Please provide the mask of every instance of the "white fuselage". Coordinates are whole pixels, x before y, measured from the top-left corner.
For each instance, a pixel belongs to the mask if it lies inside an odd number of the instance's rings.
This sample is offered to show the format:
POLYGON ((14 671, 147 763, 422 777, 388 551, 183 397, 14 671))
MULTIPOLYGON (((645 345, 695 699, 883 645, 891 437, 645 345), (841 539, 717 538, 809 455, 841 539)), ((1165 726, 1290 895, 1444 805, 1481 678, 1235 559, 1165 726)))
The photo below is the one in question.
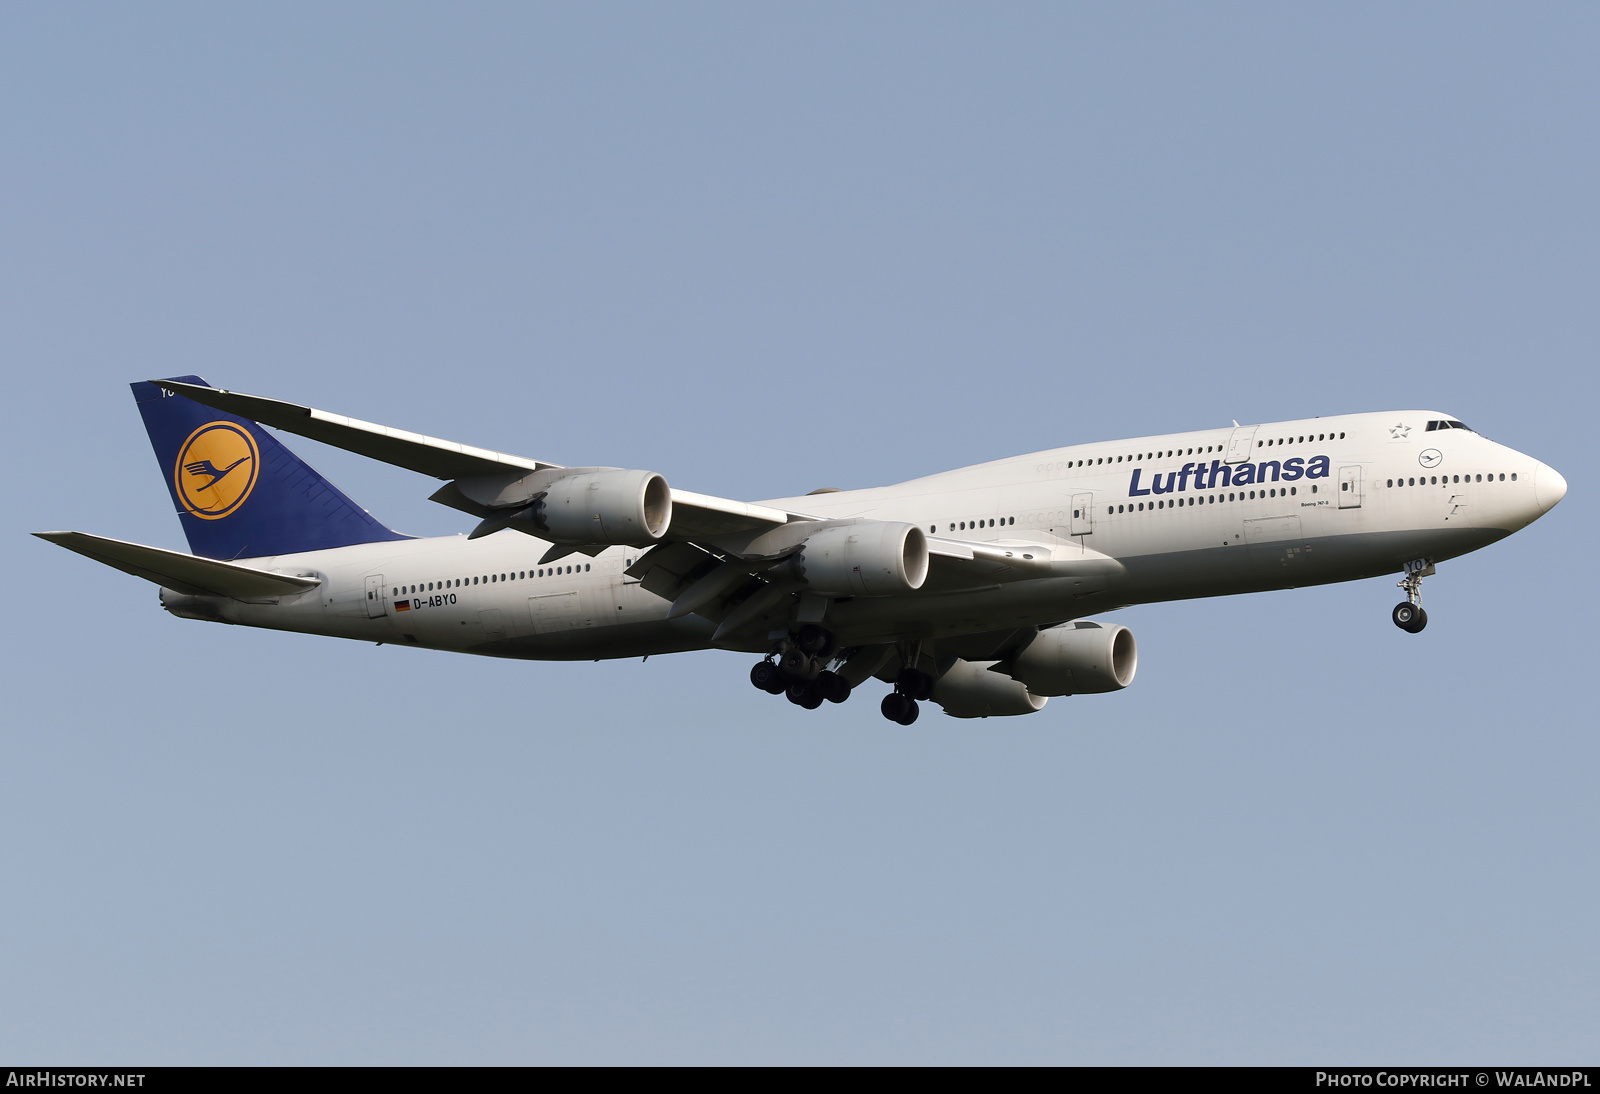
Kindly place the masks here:
MULTIPOLYGON (((917 523, 933 538, 1043 549, 1061 572, 929 585, 909 596, 845 598, 830 606, 828 621, 843 644, 955 636, 1058 622, 1129 604, 1320 584, 1398 572, 1411 559, 1441 561, 1482 547, 1536 520, 1566 492, 1561 476, 1536 460, 1462 428, 1425 430, 1448 414, 1399 410, 1079 445, 967 467, 890 486, 777 499, 765 504, 826 519, 859 518, 917 523), (1095 554, 1115 561, 1096 571, 1078 564, 1095 554)), ((510 529, 475 541, 457 536, 369 544, 249 561, 262 569, 320 578, 318 589, 261 603, 162 592, 164 605, 178 614, 248 625, 507 657, 582 660, 707 648, 716 625, 695 615, 668 621, 668 602, 624 574, 642 551, 619 547, 539 565, 550 544, 510 529)), ((748 639, 736 648, 766 650, 748 639)))

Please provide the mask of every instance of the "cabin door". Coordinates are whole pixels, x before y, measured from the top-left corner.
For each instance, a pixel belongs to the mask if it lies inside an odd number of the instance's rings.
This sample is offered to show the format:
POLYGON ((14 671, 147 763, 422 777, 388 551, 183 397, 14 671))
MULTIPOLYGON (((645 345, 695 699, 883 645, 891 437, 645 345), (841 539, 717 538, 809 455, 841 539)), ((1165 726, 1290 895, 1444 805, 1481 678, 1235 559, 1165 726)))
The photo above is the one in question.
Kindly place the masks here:
POLYGON ((380 618, 387 615, 386 598, 386 590, 383 575, 366 575, 365 582, 366 613, 368 618, 380 618))
POLYGON ((1339 509, 1358 508, 1362 506, 1361 485, 1362 485, 1361 466, 1340 467, 1339 500, 1339 509))
POLYGON ((1092 507, 1093 493, 1088 493, 1073 494, 1072 501, 1070 535, 1083 535, 1092 533, 1092 507))
POLYGON ((1235 427, 1229 439, 1226 464, 1234 464, 1248 462, 1252 458, 1254 437, 1257 427, 1235 427))

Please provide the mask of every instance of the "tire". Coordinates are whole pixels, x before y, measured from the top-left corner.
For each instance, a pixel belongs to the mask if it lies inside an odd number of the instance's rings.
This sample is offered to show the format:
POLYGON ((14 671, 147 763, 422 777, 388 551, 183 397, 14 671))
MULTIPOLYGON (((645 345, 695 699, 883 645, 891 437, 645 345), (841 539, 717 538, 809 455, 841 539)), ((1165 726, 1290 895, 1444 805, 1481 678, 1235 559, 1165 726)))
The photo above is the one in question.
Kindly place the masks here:
POLYGON ((1409 629, 1411 633, 1419 633, 1426 627, 1428 618, 1425 610, 1419 607, 1416 610, 1416 619, 1409 629))
POLYGON ((917 720, 920 710, 918 703, 912 700, 906 700, 905 709, 901 716, 895 720, 902 726, 910 726, 917 720))
POLYGON ((1392 619, 1395 625, 1403 630, 1413 633, 1420 628, 1415 626, 1415 622, 1421 609, 1408 601, 1396 605, 1392 613, 1392 619))
POLYGON ((763 660, 755 664, 750 671, 751 682, 756 688, 771 693, 775 693, 774 688, 781 691, 785 685, 782 679, 782 674, 776 665, 769 661, 763 660))
POLYGON ((840 675, 834 672, 825 670, 819 674, 814 684, 822 696, 828 701, 835 703, 844 703, 849 697, 852 690, 848 681, 840 675))
POLYGON ((911 700, 924 700, 931 697, 935 681, 932 676, 914 668, 902 668, 896 677, 896 690, 911 700))
POLYGON ((881 712, 886 719, 902 724, 909 724, 902 721, 906 707, 915 705, 897 690, 885 696, 880 705, 881 712))
POLYGON ((817 675, 818 667, 810 656, 798 648, 792 648, 784 653, 779 663, 780 667, 784 673, 794 680, 811 680, 817 675))
POLYGON ((814 709, 821 704, 822 700, 821 696, 817 694, 815 687, 810 682, 796 681, 789 684, 785 692, 786 696, 791 703, 806 709, 814 709))

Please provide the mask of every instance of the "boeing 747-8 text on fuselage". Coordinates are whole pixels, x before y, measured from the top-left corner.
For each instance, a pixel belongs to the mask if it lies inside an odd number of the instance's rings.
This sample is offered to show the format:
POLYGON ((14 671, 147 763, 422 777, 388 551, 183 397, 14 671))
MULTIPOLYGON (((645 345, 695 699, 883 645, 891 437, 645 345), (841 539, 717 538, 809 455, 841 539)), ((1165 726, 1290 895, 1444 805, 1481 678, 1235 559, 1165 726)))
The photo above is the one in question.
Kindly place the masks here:
POLYGON ((959 718, 1034 713, 1052 696, 1119 690, 1132 682, 1138 653, 1127 628, 1086 618, 1132 604, 1243 593, 1399 574, 1406 598, 1393 609, 1394 623, 1414 633, 1426 625, 1419 589, 1437 563, 1479 549, 1531 523, 1564 497, 1566 480, 1546 464, 1483 437, 1443 412, 1402 409, 1072 446, 954 470, 899 484, 748 503, 682 491, 651 471, 567 467, 412 434, 284 402, 215 389, 193 376, 131 385, 194 555, 73 532, 39 533, 43 538, 160 585, 163 607, 188 618, 502 657, 557 660, 616 658, 714 648, 760 653, 751 681, 806 708, 842 701, 872 676, 894 684, 881 706, 886 718, 909 725, 928 698, 959 718), (446 481, 431 497, 477 521, 469 535, 416 539, 387 529, 283 446, 263 423, 446 481))

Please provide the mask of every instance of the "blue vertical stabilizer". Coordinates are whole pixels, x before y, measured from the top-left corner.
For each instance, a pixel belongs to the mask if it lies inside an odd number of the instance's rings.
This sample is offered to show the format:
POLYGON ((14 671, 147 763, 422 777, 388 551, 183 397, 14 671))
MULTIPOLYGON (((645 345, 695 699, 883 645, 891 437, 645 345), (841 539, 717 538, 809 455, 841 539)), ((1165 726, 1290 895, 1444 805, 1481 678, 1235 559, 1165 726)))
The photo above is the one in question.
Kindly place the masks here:
MULTIPOLYGON (((168 489, 193 553, 215 559, 258 557, 412 538, 386 528, 256 423, 169 393, 149 381, 130 384, 168 489)), ((198 376, 171 377, 183 383, 206 385, 198 376)))

